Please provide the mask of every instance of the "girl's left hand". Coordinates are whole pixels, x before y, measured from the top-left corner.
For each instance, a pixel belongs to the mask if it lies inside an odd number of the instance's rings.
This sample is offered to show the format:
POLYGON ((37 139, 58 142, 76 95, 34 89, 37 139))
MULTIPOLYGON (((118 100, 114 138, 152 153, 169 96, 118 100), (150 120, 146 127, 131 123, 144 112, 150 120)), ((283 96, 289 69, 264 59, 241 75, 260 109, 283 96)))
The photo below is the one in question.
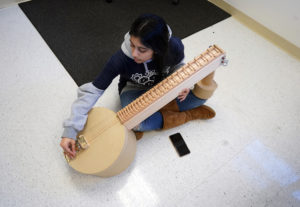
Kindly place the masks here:
POLYGON ((191 90, 187 88, 185 89, 184 89, 179 93, 178 98, 180 101, 181 102, 185 100, 190 91, 191 90))

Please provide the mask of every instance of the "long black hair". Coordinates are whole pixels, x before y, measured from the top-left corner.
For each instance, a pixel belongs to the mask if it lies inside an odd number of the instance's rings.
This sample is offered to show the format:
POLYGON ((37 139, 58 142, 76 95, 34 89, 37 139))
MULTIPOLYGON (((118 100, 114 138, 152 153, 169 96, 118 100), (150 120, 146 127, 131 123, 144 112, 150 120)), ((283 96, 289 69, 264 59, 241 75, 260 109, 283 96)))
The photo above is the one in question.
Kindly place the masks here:
POLYGON ((136 19, 131 26, 129 33, 131 35, 140 38, 141 43, 147 47, 152 49, 154 52, 152 59, 157 65, 160 78, 164 67, 164 61, 168 52, 169 32, 167 25, 164 19, 156 15, 152 14, 143 14, 136 19))

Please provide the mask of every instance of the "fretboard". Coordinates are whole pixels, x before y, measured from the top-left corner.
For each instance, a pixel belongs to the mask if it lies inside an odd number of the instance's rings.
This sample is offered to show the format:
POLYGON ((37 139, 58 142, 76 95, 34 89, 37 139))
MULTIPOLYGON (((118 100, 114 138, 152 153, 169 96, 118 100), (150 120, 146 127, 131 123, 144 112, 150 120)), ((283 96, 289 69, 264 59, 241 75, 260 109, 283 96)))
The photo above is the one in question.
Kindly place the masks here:
POLYGON ((191 88, 195 84, 212 72, 221 65, 222 60, 225 56, 225 52, 221 49, 215 45, 213 45, 200 55, 196 57, 191 61, 186 64, 139 97, 122 109, 116 113, 117 115, 123 125, 129 129, 133 128, 164 106, 177 97, 180 92, 181 91, 186 88, 191 88))

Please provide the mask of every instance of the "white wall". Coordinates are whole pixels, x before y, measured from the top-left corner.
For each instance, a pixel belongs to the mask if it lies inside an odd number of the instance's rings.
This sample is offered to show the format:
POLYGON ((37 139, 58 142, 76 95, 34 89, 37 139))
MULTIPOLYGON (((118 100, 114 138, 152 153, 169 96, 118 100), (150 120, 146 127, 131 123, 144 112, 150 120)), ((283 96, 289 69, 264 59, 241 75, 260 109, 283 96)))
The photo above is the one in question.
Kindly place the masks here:
POLYGON ((300 48, 300 0, 239 0, 223 0, 228 3, 235 8, 241 11, 269 29, 295 45, 300 48))

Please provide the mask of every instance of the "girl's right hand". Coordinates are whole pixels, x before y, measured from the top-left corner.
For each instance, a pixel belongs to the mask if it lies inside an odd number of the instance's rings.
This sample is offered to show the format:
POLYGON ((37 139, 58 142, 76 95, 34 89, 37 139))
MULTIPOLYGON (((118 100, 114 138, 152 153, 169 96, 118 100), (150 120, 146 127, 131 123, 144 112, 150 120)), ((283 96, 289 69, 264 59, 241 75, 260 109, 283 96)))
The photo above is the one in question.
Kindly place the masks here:
POLYGON ((188 88, 184 89, 179 93, 178 98, 180 101, 181 102, 185 100, 190 91, 190 90, 191 89, 188 88))
POLYGON ((76 155, 75 144, 75 140, 70 138, 64 137, 63 137, 61 141, 60 145, 63 149, 66 154, 73 159, 76 155))

